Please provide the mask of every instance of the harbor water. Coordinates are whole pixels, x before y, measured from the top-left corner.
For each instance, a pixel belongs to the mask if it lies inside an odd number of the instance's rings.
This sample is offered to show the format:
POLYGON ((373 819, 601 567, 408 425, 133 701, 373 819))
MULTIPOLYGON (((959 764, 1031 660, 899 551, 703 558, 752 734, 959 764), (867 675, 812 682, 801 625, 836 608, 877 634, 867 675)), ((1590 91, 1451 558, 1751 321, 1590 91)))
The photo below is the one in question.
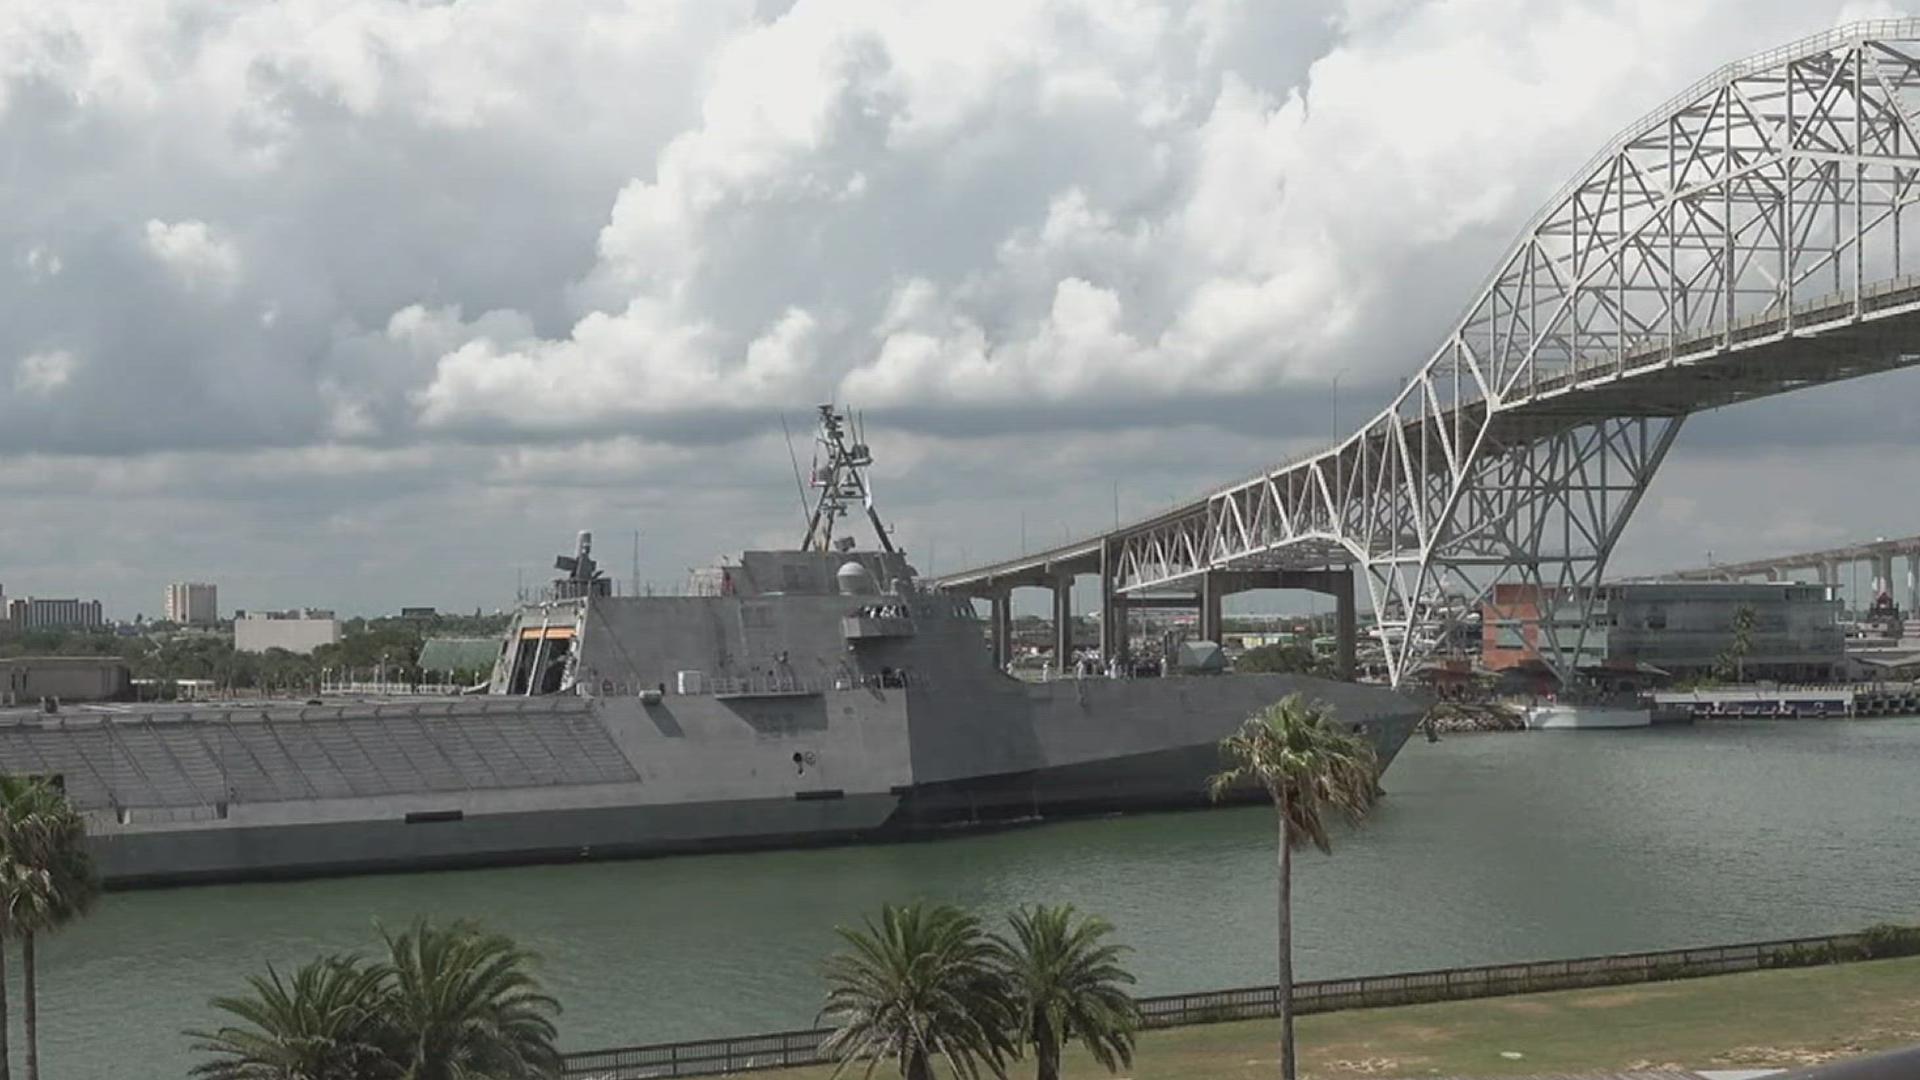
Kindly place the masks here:
MULTIPOLYGON (((208 997, 243 990, 243 977, 272 963, 285 970, 321 952, 372 948, 377 922, 396 927, 418 916, 478 918, 540 952, 547 982, 565 1006, 561 1030, 570 1049, 812 1025, 820 998, 819 961, 835 947, 834 926, 855 923, 883 902, 926 896, 994 915, 1023 902, 1070 902, 1111 919, 1130 946, 1142 993, 1171 993, 1270 980, 1274 942, 1274 822, 1271 810, 1248 808, 1070 822, 901 844, 109 894, 87 921, 42 946, 42 1049, 50 1075, 97 1078, 183 1076, 194 1059, 181 1029, 218 1023, 208 997)), ((1336 836, 1336 853, 1296 861, 1298 975, 1308 978, 1814 934, 1920 917, 1920 720, 1753 722, 1620 731, 1476 735, 1410 743, 1386 778, 1389 797, 1366 827, 1336 836)))

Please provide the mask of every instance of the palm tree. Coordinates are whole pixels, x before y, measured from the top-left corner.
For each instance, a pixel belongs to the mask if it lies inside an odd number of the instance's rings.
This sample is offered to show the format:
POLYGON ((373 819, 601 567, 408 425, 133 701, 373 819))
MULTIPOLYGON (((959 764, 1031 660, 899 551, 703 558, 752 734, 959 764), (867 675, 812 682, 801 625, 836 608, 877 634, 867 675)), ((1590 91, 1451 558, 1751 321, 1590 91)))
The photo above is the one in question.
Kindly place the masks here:
POLYGON ((538 979, 527 969, 535 956, 505 936, 484 931, 472 922, 462 921, 438 928, 423 919, 399 935, 382 932, 391 958, 380 967, 390 987, 384 1008, 391 1053, 406 1080, 517 1080, 558 1075, 563 1065, 552 1015, 560 1011, 556 1000, 542 992, 538 979))
POLYGON ((1012 998, 1017 1034, 1022 1045, 1034 1048, 1038 1080, 1059 1080, 1062 1046, 1076 1039, 1111 1073, 1131 1063, 1135 1032, 1141 1023, 1138 1009, 1126 988, 1136 979, 1118 963, 1128 948, 1102 941, 1114 928, 1099 917, 1077 918, 1073 905, 1039 906, 1014 911, 1009 917, 1013 939, 997 938, 1012 998))
MULTIPOLYGON (((26 1080, 38 1080, 36 935, 56 930, 87 912, 100 889, 87 846, 85 824, 61 791, 40 778, 0 777, 0 931, 21 941, 22 956, 26 1080)), ((0 1025, 5 1021, 4 1003, 0 1003, 0 1025)), ((7 1049, 0 1041, 0 1055, 7 1049)))
POLYGON ((1310 842, 1325 854, 1332 851, 1326 824, 1327 811, 1339 811, 1355 822, 1365 816, 1380 795, 1376 757, 1369 742, 1341 726, 1328 707, 1293 694, 1247 719, 1236 733, 1222 740, 1221 749, 1229 767, 1209 779, 1209 792, 1217 800, 1238 789, 1255 784, 1265 789, 1276 808, 1279 828, 1278 941, 1279 976, 1278 999, 1282 1030, 1280 1052, 1283 1080, 1296 1077, 1292 1008, 1291 901, 1291 852, 1310 842))
POLYGON ((917 902, 902 908, 884 904, 878 925, 867 919, 864 929, 836 928, 849 949, 828 959, 825 972, 829 988, 822 1016, 834 1019, 837 1029, 822 1046, 827 1053, 840 1059, 836 1077, 857 1059, 868 1062, 863 1076, 870 1077, 883 1060, 895 1061, 904 1080, 933 1080, 932 1060, 943 1059, 957 1080, 977 1080, 983 1073, 1004 1079, 1004 1061, 1012 1055, 1007 987, 994 946, 975 917, 947 905, 927 906, 917 902))
POLYGON ((245 1022, 246 1027, 228 1025, 211 1032, 190 1031, 195 1050, 217 1055, 216 1059, 193 1067, 192 1075, 210 1080, 382 1080, 400 1075, 383 1047, 382 1006, 386 997, 385 971, 362 964, 357 957, 330 956, 317 959, 300 968, 288 984, 270 965, 266 977, 251 976, 252 997, 217 997, 212 1004, 245 1022))
POLYGON ((1716 658, 1716 674, 1738 683, 1744 681, 1744 659, 1752 651, 1753 635, 1757 625, 1757 614, 1751 605, 1741 605, 1736 609, 1731 622, 1731 636, 1728 647, 1716 658))

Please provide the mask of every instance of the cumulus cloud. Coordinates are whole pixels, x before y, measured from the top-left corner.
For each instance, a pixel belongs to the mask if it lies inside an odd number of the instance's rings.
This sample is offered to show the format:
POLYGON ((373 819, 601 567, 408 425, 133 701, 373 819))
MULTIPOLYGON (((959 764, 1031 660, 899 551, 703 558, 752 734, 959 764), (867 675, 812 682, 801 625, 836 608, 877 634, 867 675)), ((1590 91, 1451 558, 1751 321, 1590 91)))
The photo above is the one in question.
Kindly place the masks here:
MULTIPOLYGON (((0 217, 13 248, 0 269, 0 357, 18 358, 0 396, 0 450, 107 474, 137 461, 202 462, 231 454, 305 468, 306 454, 356 453, 342 469, 394 469, 394 483, 342 482, 317 529, 379 527, 444 540, 461 507, 485 508, 500 537, 537 548, 558 515, 648 517, 695 470, 732 496, 786 503, 776 415, 834 397, 871 408, 879 436, 927 463, 887 486, 932 536, 1006 532, 970 499, 1006 492, 1004 444, 1045 460, 1093 462, 1071 476, 1024 478, 1037 501, 1091 526, 1111 516, 1100 461, 1117 454, 1121 502, 1157 503, 1285 456, 1328 434, 1334 377, 1349 425, 1434 348, 1527 214, 1611 133, 1716 65, 1881 6, 1794 0, 1453 0, 1165 1, 673 0, 424 5, 398 0, 291 0, 255 5, 156 0, 11 6, 0 13, 0 131, 16 166, 0 179, 0 217), (435 476, 449 503, 420 501, 435 476)), ((1867 391, 1823 404, 1817 425, 1781 408, 1710 430, 1712 448, 1782 437, 1853 442, 1899 432, 1897 416, 1864 426, 1831 421, 1876 399, 1867 391)), ((715 505, 711 534, 785 535, 755 509, 715 505)), ((278 514, 271 485, 234 480, 278 514)))
POLYGON ((28 272, 29 279, 37 281, 58 276, 64 268, 64 264, 58 253, 43 245, 36 244, 29 247, 22 258, 22 263, 28 272))
POLYGON ((191 220, 169 223, 151 218, 145 225, 144 238, 147 251, 171 272, 181 284, 190 289, 225 293, 238 282, 242 268, 238 249, 231 241, 217 236, 204 221, 191 220))
POLYGON ((79 365, 78 358, 69 352, 58 350, 28 354, 19 360, 16 366, 14 380, 15 389, 24 396, 39 398, 48 397, 67 385, 79 365))

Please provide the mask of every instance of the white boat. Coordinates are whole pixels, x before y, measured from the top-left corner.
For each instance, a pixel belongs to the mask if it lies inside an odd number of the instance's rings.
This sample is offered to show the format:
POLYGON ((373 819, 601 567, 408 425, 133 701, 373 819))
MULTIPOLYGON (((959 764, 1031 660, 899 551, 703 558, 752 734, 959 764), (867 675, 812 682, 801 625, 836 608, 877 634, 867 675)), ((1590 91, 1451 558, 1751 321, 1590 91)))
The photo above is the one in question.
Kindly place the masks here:
POLYGON ((1530 707, 1526 713, 1526 723, 1529 730, 1572 730, 1641 728, 1651 726, 1651 710, 1644 706, 1554 703, 1530 707))

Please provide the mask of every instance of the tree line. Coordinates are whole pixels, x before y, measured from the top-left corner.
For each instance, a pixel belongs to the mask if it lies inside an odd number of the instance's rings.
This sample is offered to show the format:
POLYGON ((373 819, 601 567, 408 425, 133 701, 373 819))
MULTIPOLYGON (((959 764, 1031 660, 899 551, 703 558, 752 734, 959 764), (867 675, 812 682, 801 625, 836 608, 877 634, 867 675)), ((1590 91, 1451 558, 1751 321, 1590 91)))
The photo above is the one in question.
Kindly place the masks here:
MULTIPOLYGON (((382 670, 387 681, 418 682, 429 677, 418 665, 423 645, 429 636, 497 637, 505 631, 508 616, 440 616, 430 620, 387 618, 346 620, 339 643, 322 645, 306 656, 275 648, 256 654, 235 650, 231 632, 182 630, 169 624, 153 624, 142 633, 127 634, 99 631, 48 629, 13 634, 0 641, 0 657, 35 656, 114 656, 125 660, 133 678, 161 680, 210 680, 222 689, 315 691, 325 672, 360 672, 367 681, 377 681, 382 670)), ((455 672, 455 680, 479 681, 487 672, 455 672)))

